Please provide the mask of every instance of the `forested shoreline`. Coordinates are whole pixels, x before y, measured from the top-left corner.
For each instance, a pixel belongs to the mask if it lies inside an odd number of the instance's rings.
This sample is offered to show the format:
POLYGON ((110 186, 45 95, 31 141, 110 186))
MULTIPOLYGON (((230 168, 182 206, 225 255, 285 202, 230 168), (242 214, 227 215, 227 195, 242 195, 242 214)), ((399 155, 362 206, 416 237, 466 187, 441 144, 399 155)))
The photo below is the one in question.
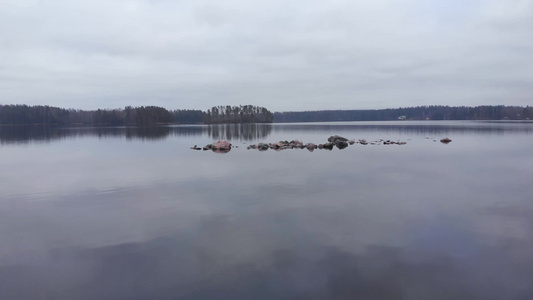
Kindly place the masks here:
POLYGON ((52 125, 75 126, 148 126, 166 124, 209 124, 242 123, 303 122, 360 121, 422 120, 530 120, 533 116, 532 107, 508 106, 481 106, 471 107, 463 106, 459 107, 443 106, 425 106, 369 110, 333 110, 289 112, 277 112, 273 113, 263 107, 249 105, 233 106, 216 106, 206 111, 185 109, 181 110, 168 110, 164 108, 155 106, 127 107, 120 109, 78 110, 47 106, 8 105, 0 105, 0 125, 52 125))
POLYGON ((321 122, 344 121, 381 121, 404 120, 530 120, 533 116, 533 107, 507 106, 500 105, 498 106, 478 106, 474 107, 462 106, 458 107, 446 106, 425 106, 369 110, 334 110, 314 111, 292 112, 278 112, 274 113, 274 122, 321 122))
POLYGON ((78 110, 47 106, 9 105, 0 105, 0 125, 52 125, 75 126, 147 126, 167 124, 200 124, 223 123, 271 123, 273 119, 273 114, 265 108, 251 105, 237 106, 217 106, 210 109, 206 112, 199 110, 168 110, 164 108, 155 106, 148 106, 134 107, 128 106, 123 109, 78 110))

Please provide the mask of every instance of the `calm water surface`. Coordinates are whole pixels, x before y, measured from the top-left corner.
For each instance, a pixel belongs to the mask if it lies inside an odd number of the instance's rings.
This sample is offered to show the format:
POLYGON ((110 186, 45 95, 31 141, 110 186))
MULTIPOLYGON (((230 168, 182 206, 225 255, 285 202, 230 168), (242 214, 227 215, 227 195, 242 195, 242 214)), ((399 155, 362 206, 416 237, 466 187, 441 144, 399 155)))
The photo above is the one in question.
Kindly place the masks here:
POLYGON ((153 128, 76 128, 0 127, 0 299, 448 299, 533 299, 533 123, 465 122, 358 122, 342 123, 236 126, 180 126, 153 128), (269 151, 245 150, 251 143, 298 139, 306 142, 323 143, 334 133, 352 139, 407 141, 407 145, 354 145, 342 150, 299 150, 269 151), (219 139, 228 139, 237 147, 224 154, 188 149, 194 145, 203 146, 219 139), (454 141, 446 145, 437 141, 446 136, 454 141))

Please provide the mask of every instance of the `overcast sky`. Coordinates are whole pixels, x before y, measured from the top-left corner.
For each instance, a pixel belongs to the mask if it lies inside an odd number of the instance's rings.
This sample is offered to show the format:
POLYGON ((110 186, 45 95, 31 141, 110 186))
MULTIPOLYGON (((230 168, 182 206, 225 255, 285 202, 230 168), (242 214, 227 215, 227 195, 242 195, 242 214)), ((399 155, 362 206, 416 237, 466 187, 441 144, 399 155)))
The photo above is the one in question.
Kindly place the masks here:
POLYGON ((255 0, 251 1, 197 0, 168 1, 160 0, 0 0, 0 104, 48 105, 79 109, 120 108, 127 106, 156 105, 171 109, 206 109, 216 105, 252 104, 266 107, 273 111, 386 108, 425 105, 533 105, 533 0, 443 0, 439 1, 417 0, 290 0, 255 0))

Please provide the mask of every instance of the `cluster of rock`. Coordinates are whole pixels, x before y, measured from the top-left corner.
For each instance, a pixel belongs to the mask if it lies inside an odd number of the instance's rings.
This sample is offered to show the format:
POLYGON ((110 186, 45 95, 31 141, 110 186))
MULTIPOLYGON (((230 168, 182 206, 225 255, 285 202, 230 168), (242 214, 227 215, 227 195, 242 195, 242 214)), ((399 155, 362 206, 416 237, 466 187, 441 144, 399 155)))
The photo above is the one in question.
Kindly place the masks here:
MULTIPOLYGON (((306 149, 312 152, 316 149, 324 149, 331 150, 335 147, 341 150, 346 148, 350 145, 358 144, 365 145, 405 145, 406 142, 387 140, 382 139, 368 142, 364 139, 354 140, 350 140, 341 136, 335 135, 329 137, 327 143, 320 144, 308 143, 304 143, 298 140, 286 141, 280 141, 276 143, 261 143, 250 145, 246 149, 255 149, 261 151, 265 151, 271 149, 278 151, 288 149, 306 149)), ((195 146, 190 149, 197 150, 211 150, 220 153, 226 153, 230 151, 233 145, 225 140, 221 140, 202 147, 195 146)), ((447 144, 453 140, 445 138, 440 140, 442 143, 447 144)))
POLYGON ((368 142, 365 140, 359 140, 359 143, 365 145, 369 144, 372 145, 404 145, 408 143, 404 141, 399 141, 387 140, 379 139, 381 140, 377 140, 369 142, 368 142))
MULTIPOLYGON (((359 144, 366 145, 370 144, 366 140, 362 139, 357 140, 350 140, 341 136, 335 135, 329 137, 327 143, 320 144, 308 143, 304 144, 304 143, 298 140, 286 141, 280 141, 276 143, 264 143, 254 144, 247 147, 247 149, 256 149, 260 151, 265 151, 271 149, 278 151, 288 149, 306 149, 312 152, 316 149, 322 149, 331 150, 335 147, 341 150, 346 148, 350 145, 359 144)), ((407 142, 398 142, 387 140, 378 140, 380 141, 370 142, 373 145, 377 144, 392 145, 392 144, 403 145, 407 142)))
POLYGON ((232 147, 232 144, 224 140, 220 140, 211 144, 209 144, 203 147, 199 147, 196 145, 192 147, 191 148, 191 149, 196 150, 205 150, 203 151, 211 150, 214 152, 222 153, 226 153, 230 151, 232 147))
POLYGON ((298 140, 294 140, 290 141, 282 141, 275 143, 260 143, 251 145, 246 148, 249 149, 256 149, 260 151, 265 151, 269 149, 277 150, 294 149, 304 149, 306 148, 312 151, 313 150, 317 148, 317 145, 316 145, 312 143, 305 144, 302 142, 298 140))

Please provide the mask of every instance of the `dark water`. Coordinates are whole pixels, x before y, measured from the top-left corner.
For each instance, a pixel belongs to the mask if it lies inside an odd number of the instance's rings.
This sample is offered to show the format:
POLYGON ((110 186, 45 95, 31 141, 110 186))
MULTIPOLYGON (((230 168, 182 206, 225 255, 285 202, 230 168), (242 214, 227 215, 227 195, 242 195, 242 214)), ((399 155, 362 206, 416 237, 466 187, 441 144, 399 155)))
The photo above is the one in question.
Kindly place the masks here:
POLYGON ((84 128, 0 127, 0 299, 448 299, 533 299, 533 123, 467 122, 370 122, 366 123, 343 123, 237 126, 183 126, 146 129, 138 128, 84 128), (352 139, 407 141, 406 145, 354 145, 342 150, 292 150, 259 152, 245 149, 251 143, 298 139, 319 144, 335 133, 352 139), (194 144, 201 146, 225 137, 238 147, 225 154, 190 150, 194 144), (453 140, 448 146, 439 142, 444 136, 453 140))

